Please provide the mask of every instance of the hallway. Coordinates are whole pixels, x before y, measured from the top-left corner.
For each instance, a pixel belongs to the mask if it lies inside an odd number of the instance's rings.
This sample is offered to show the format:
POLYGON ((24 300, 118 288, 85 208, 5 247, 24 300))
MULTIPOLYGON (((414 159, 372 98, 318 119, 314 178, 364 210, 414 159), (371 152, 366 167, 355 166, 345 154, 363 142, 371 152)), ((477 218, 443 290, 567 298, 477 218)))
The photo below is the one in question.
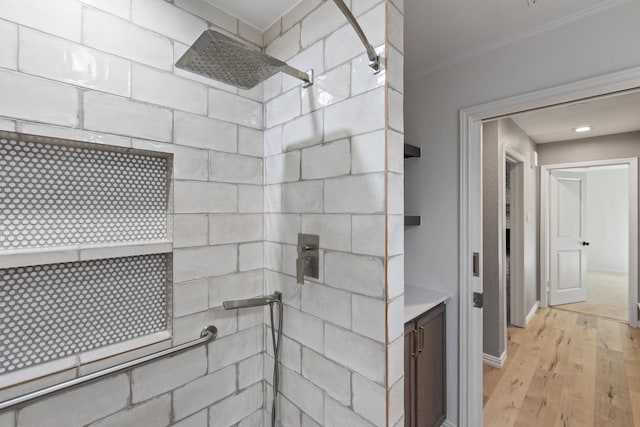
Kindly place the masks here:
POLYGON ((538 311, 526 329, 508 327, 508 358, 502 370, 483 365, 483 375, 484 425, 492 427, 524 426, 575 426, 640 427, 640 331, 629 328, 626 324, 606 319, 561 310, 546 308, 538 311))
POLYGON ((628 322, 628 303, 629 299, 628 274, 600 272, 596 271, 589 271, 587 274, 587 301, 577 303, 560 305, 556 308, 586 314, 609 318, 624 322, 628 322))

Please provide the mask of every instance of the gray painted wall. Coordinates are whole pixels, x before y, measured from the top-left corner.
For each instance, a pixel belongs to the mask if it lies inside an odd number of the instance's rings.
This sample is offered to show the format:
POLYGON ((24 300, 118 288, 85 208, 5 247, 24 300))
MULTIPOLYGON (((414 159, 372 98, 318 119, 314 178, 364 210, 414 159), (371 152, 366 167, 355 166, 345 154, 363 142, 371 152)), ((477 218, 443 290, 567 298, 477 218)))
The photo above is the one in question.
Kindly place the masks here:
POLYGON ((525 290, 525 305, 527 312, 532 308, 537 300, 537 206, 538 182, 536 169, 532 167, 536 145, 510 118, 483 124, 483 281, 485 308, 483 312, 483 352, 499 358, 505 350, 506 319, 505 308, 506 289, 500 282, 503 255, 500 249, 500 241, 504 234, 499 230, 500 218, 504 203, 502 192, 505 184, 505 166, 502 161, 504 148, 508 147, 524 157, 524 212, 525 216, 523 257, 524 257, 523 281, 522 285, 525 290))
POLYGON ((482 148, 483 158, 483 244, 482 252, 483 260, 483 284, 485 308, 483 312, 483 352, 499 358, 504 350, 505 320, 504 307, 504 292, 500 292, 500 280, 501 262, 499 252, 500 241, 499 234, 499 213, 502 204, 500 194, 500 176, 503 169, 500 164, 500 125, 499 120, 483 124, 483 144, 482 148))
MULTIPOLYGON (((407 165, 405 172, 405 189, 406 211, 419 213, 423 219, 422 226, 405 234, 405 271, 406 283, 415 283, 452 293, 452 302, 448 307, 447 340, 448 412, 450 422, 457 423, 458 402, 459 284, 459 243, 460 175, 459 110, 463 108, 548 88, 633 67, 640 67, 640 49, 633 49, 627 41, 640 39, 640 1, 615 3, 608 7, 522 39, 487 53, 430 73, 420 78, 407 81, 405 92, 405 125, 407 142, 421 146, 423 155, 418 168, 407 165)), ((412 12, 407 4, 407 13, 412 12)))
POLYGON ((539 161, 540 166, 552 164, 623 158, 640 157, 640 132, 626 133, 611 135, 545 144, 538 145, 539 161))

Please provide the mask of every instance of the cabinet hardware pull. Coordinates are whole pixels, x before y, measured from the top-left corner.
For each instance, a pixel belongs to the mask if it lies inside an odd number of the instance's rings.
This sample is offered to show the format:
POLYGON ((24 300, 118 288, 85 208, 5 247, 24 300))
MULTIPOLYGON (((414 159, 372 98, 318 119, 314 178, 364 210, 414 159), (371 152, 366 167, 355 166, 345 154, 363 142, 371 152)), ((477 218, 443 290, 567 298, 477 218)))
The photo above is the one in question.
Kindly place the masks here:
POLYGON ((420 346, 418 350, 418 353, 420 353, 423 351, 424 347, 424 328, 422 325, 420 328, 419 326, 420 338, 420 346))
POLYGON ((417 354, 418 343, 417 338, 417 332, 415 329, 411 331, 412 335, 412 351, 411 356, 416 358, 417 354))

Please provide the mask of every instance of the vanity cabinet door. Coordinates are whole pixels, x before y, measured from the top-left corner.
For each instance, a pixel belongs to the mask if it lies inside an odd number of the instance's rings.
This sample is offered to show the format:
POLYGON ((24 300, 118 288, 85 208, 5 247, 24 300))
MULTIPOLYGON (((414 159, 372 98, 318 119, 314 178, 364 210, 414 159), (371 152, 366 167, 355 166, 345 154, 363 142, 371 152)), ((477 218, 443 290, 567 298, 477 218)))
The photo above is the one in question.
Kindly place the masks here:
POLYGON ((404 342, 405 352, 405 427, 433 427, 440 426, 446 418, 446 379, 445 372, 446 368, 445 323, 445 304, 440 304, 416 319, 405 324, 404 342))
POLYGON ((404 341, 404 359, 405 375, 404 379, 405 399, 404 405, 405 409, 405 427, 416 427, 415 418, 415 393, 412 391, 415 390, 415 339, 416 337, 415 322, 412 321, 405 324, 404 341))
POLYGON ((416 320, 416 329, 417 339, 415 387, 416 415, 416 427, 426 427, 439 426, 445 419, 446 397, 446 384, 445 371, 446 367, 445 356, 445 307, 442 303, 416 320))

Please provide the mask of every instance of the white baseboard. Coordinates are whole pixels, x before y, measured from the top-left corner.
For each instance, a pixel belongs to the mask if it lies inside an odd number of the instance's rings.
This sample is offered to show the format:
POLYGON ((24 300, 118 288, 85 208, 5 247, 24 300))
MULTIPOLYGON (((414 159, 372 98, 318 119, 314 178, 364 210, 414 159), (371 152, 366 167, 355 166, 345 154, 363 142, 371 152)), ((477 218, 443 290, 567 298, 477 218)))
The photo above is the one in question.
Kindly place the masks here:
POLYGON ((445 420, 442 424, 443 427, 457 427, 456 424, 455 424, 448 420, 445 420))
POLYGON ((501 369, 504 365, 505 362, 507 358, 507 354, 506 349, 499 358, 489 354, 483 353, 483 363, 501 369))
POLYGON ((603 267, 590 267, 588 271, 588 272, 601 273, 626 274, 629 274, 628 269, 619 269, 603 267))
POLYGON ((536 301, 536 302, 526 317, 525 328, 535 314, 539 307, 539 301, 536 301))

